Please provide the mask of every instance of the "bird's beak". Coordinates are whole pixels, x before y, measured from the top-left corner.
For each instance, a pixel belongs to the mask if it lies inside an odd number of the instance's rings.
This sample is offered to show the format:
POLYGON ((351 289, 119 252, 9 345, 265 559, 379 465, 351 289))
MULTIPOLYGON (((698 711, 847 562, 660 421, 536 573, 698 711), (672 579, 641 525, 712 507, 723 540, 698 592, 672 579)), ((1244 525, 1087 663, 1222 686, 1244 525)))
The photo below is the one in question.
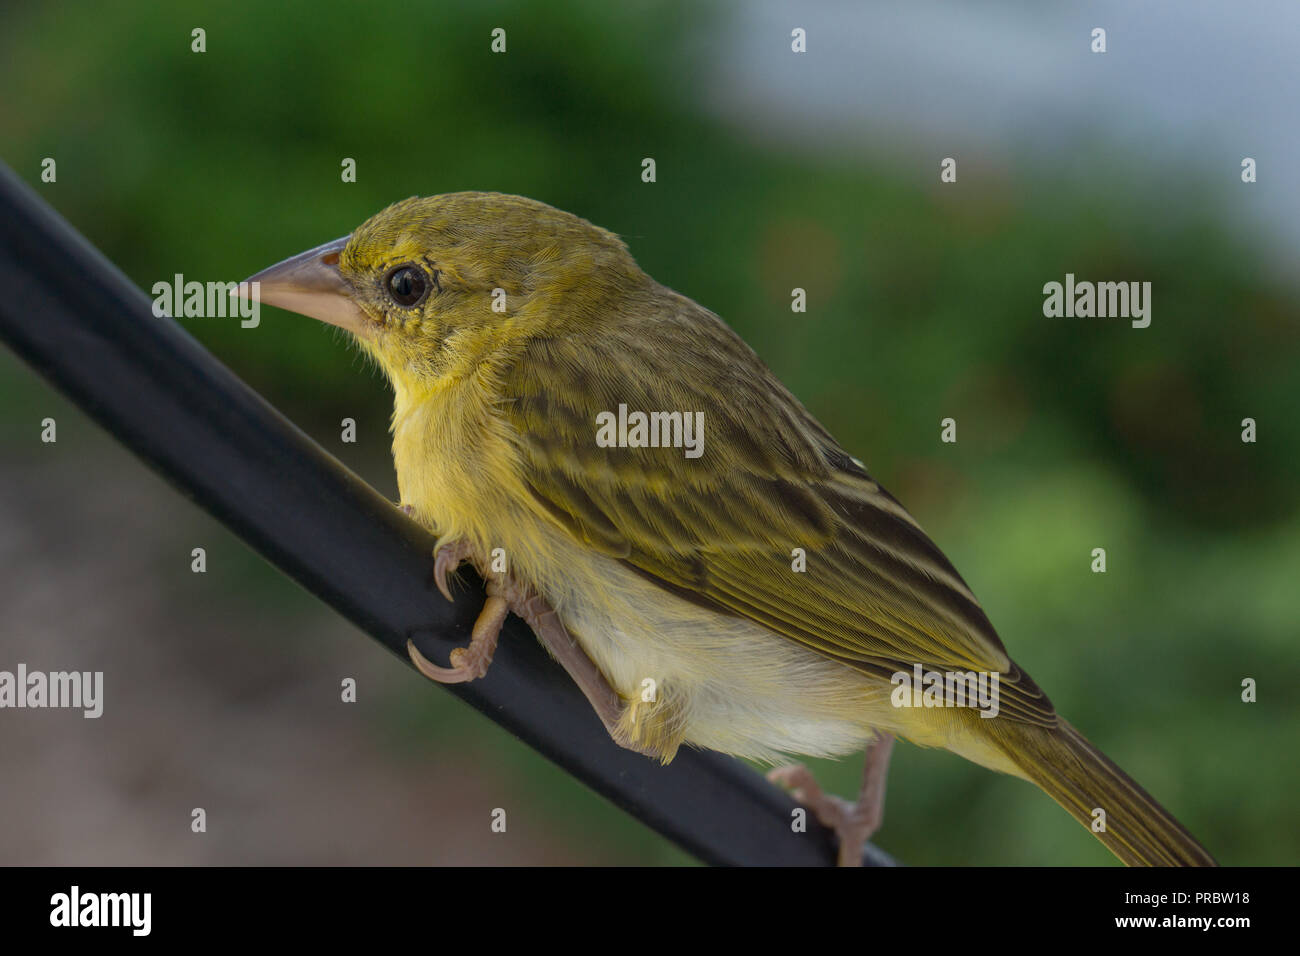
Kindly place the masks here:
POLYGON ((339 270, 339 258, 350 237, 346 236, 287 259, 252 276, 238 287, 231 295, 249 298, 256 295, 259 302, 302 314, 345 329, 359 336, 369 335, 375 324, 358 306, 352 296, 352 289, 339 270))

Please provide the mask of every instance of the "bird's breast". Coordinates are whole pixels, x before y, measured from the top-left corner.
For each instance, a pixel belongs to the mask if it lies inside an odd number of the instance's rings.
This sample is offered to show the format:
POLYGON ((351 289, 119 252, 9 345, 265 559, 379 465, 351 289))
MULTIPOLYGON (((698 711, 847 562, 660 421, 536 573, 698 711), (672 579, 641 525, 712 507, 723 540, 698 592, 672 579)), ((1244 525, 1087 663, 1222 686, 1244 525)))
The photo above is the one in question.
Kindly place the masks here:
POLYGON ((415 396, 399 393, 395 407, 393 452, 401 502, 413 506, 422 521, 439 535, 440 544, 465 539, 484 562, 497 555, 511 574, 541 590, 559 563, 554 523, 528 490, 519 451, 509 424, 497 413, 498 400, 484 385, 471 377, 415 396))
POLYGON ((441 544, 465 538, 484 562, 499 554, 511 574, 544 596, 615 690, 626 700, 638 700, 648 686, 673 703, 685 742, 765 760, 781 752, 831 755, 860 748, 875 727, 890 729, 887 689, 752 622, 711 612, 671 595, 641 575, 574 538, 548 515, 530 492, 510 426, 493 413, 497 404, 470 380, 418 396, 398 395, 394 419, 394 456, 402 503, 413 505, 422 521, 438 533, 441 544))

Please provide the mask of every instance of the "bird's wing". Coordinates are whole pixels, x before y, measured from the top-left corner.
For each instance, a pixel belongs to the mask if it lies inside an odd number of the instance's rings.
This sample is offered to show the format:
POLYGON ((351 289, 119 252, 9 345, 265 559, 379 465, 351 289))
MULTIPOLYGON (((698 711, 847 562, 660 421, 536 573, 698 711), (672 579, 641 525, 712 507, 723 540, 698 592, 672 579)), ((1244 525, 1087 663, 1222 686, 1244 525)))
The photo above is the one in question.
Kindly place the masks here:
POLYGON ((736 335, 711 313, 674 294, 676 315, 652 328, 607 329, 598 336, 535 340, 506 373, 509 398, 501 406, 519 440, 526 481, 543 506, 580 541, 626 563, 672 593, 754 621, 827 657, 885 678, 899 671, 998 671, 1001 715, 1051 726, 1056 714, 1043 692, 1011 662, 995 631, 962 578, 901 505, 843 450, 736 335), (702 455, 689 459, 682 448, 601 447, 597 442, 597 414, 617 411, 621 403, 630 411, 704 413, 702 455), (806 553, 806 572, 793 571, 795 548, 806 553))

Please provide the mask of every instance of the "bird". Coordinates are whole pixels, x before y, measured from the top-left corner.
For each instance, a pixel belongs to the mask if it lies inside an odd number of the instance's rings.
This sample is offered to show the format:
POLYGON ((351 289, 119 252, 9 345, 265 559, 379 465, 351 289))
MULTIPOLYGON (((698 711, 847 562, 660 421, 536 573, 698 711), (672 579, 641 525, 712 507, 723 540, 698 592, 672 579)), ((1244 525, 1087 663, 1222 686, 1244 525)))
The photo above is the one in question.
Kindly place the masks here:
POLYGON ((434 581, 450 601, 447 577, 466 561, 485 579, 485 601, 468 643, 437 665, 409 643, 410 660, 430 680, 454 684, 486 675, 507 615, 519 615, 578 686, 616 744, 667 764, 684 745, 742 757, 772 767, 768 777, 838 835, 838 864, 856 866, 882 820, 889 762, 895 739, 938 748, 1037 785, 1128 865, 1215 865, 1215 860, 1167 810, 1058 714, 1048 696, 1012 659, 972 591, 910 513, 819 422, 721 317, 645 274, 619 236, 570 213, 526 197, 477 191, 408 198, 388 206, 346 235, 258 272, 235 292, 345 329, 382 370, 393 390, 392 449, 401 509, 435 534, 434 581), (861 787, 852 800, 826 793, 798 758, 843 756, 864 753, 861 787))

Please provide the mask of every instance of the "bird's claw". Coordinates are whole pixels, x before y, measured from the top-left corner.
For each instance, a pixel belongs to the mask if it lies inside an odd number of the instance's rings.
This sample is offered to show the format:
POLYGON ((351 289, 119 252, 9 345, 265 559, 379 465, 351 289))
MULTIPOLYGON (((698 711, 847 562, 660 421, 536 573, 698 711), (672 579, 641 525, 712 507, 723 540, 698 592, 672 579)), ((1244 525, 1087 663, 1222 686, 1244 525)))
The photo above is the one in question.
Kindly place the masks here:
POLYGON ((408 640, 407 648, 409 657, 418 671, 428 678, 438 683, 451 684, 467 682, 485 676, 491 660, 491 651, 485 656, 472 654, 472 648, 455 648, 450 655, 451 667, 444 667, 436 664, 429 660, 418 650, 413 641, 408 640))
POLYGON ((408 640, 407 648, 409 657, 418 671, 433 681, 447 684, 468 682, 485 676, 493 659, 501 628, 510 609, 505 598, 490 594, 472 630, 470 645, 453 649, 449 656, 451 667, 443 667, 428 660, 416 647, 413 641, 408 640))
POLYGON ((467 542, 462 540, 453 544, 439 547, 435 555, 434 582, 438 589, 449 602, 455 601, 447 584, 447 574, 455 571, 463 561, 472 557, 471 550, 467 542))
MULTIPOLYGON (((468 543, 462 539, 453 544, 439 547, 435 553, 434 582, 447 601, 455 603, 447 582, 448 573, 454 573, 462 561, 472 558, 472 551, 468 543)), ((410 519, 420 522, 417 510, 412 504, 399 504, 398 509, 410 519)))

